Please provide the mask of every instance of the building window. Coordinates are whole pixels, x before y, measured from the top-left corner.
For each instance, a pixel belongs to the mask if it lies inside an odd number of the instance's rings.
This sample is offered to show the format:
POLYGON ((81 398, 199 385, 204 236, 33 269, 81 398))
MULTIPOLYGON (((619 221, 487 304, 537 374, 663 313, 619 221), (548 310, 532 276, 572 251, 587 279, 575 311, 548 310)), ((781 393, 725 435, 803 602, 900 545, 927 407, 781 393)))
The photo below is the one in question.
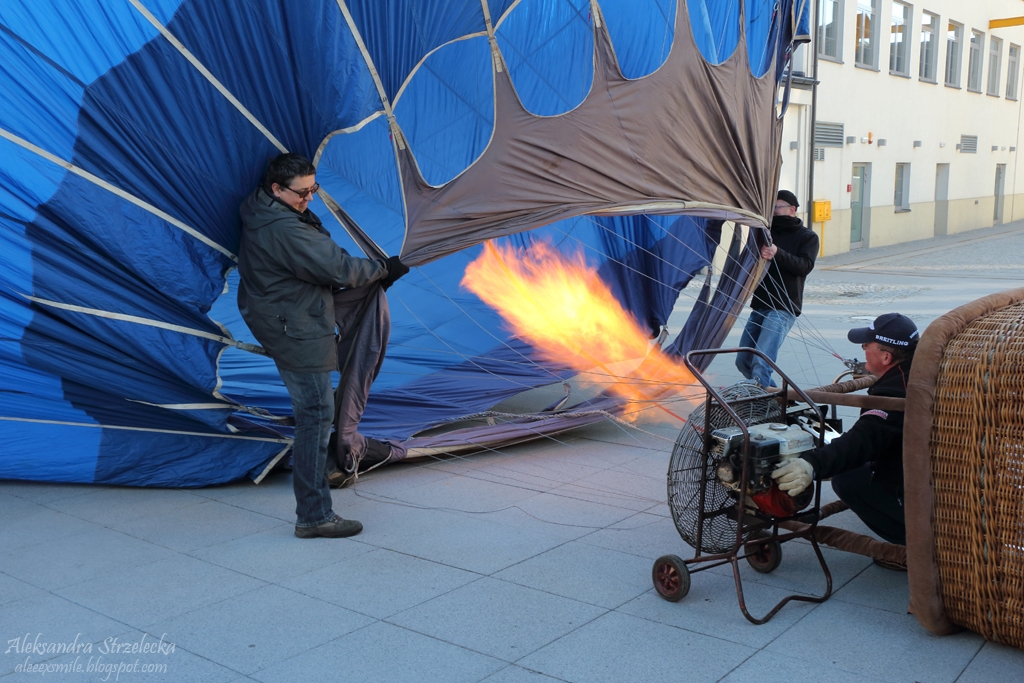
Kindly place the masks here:
POLYGON ((894 205, 896 212, 910 211, 909 193, 910 167, 910 163, 897 163, 896 167, 894 197, 894 205))
POLYGON ((1000 93, 1001 53, 1002 40, 995 37, 990 38, 988 81, 986 94, 998 97, 1000 93))
POLYGON ((958 88, 960 87, 960 82, 962 55, 963 26, 953 22, 949 22, 947 32, 947 46, 945 68, 945 85, 958 88))
POLYGON ((843 0, 822 0, 816 39, 819 56, 838 61, 842 60, 842 51, 841 40, 842 34, 843 0))
POLYGON ((1011 44, 1009 48, 1007 75, 1006 98, 1009 100, 1017 100, 1020 62, 1020 46, 1011 44))
POLYGON ((982 70, 983 55, 984 33, 977 31, 972 31, 969 54, 968 75, 967 90, 973 92, 981 92, 982 70))
POLYGON ((910 46, 908 35, 912 23, 911 19, 912 15, 910 6, 900 2, 893 2, 892 13, 890 35, 889 68, 891 74, 908 75, 909 50, 910 46))
POLYGON ((858 0, 857 6, 856 29, 856 49, 855 64, 862 67, 877 68, 877 39, 878 29, 876 21, 878 0, 858 0))
POLYGON ((920 58, 919 69, 919 79, 936 83, 938 47, 939 16, 924 11, 922 17, 920 58))

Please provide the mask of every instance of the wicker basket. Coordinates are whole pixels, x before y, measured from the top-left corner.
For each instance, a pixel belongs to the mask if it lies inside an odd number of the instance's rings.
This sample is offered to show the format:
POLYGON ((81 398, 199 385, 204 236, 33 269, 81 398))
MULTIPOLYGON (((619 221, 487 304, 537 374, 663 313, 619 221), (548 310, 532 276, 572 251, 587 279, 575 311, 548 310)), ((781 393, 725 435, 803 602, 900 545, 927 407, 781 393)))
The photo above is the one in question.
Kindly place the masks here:
POLYGON ((912 610, 927 629, 948 634, 961 625, 994 641, 1024 649, 1024 289, 1020 289, 987 297, 945 315, 926 329, 915 357, 908 393, 904 441, 908 546, 912 610))

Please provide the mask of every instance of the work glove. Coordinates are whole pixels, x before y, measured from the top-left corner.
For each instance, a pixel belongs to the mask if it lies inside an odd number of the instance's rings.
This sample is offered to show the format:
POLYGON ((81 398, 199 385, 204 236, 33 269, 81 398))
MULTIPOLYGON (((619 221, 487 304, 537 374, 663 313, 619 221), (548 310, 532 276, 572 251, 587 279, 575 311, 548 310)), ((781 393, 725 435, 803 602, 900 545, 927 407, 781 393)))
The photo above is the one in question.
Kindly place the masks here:
POLYGON ((770 476, 778 482, 780 490, 786 492, 792 497, 796 497, 812 484, 814 472, 813 467, 809 461, 796 457, 779 464, 770 476))
POLYGON ((380 281, 382 286, 385 291, 399 279, 410 271, 409 267, 402 263, 398 256, 391 256, 383 262, 388 271, 385 278, 380 281))

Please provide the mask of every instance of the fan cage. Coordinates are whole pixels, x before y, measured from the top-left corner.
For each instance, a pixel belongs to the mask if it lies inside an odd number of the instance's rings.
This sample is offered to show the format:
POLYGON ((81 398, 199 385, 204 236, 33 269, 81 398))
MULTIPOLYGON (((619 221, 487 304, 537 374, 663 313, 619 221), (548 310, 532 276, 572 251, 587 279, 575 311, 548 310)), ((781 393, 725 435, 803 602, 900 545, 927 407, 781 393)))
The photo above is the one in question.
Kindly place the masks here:
MULTIPOLYGON (((727 489, 717 481, 716 471, 721 458, 710 454, 703 472, 705 412, 708 402, 704 402, 690 414, 675 441, 667 475, 668 501, 674 523, 682 539, 692 547, 697 548, 697 534, 699 522, 701 485, 703 480, 705 493, 704 510, 705 517, 700 552, 721 553, 732 550, 736 541, 736 521, 725 514, 715 514, 735 505, 735 500, 727 489)), ((779 403, 754 382, 741 382, 717 391, 747 427, 764 423, 784 421, 783 411, 779 403), (739 399, 754 399, 735 404, 739 399)), ((723 407, 716 402, 712 402, 710 416, 710 431, 738 425, 723 407)))

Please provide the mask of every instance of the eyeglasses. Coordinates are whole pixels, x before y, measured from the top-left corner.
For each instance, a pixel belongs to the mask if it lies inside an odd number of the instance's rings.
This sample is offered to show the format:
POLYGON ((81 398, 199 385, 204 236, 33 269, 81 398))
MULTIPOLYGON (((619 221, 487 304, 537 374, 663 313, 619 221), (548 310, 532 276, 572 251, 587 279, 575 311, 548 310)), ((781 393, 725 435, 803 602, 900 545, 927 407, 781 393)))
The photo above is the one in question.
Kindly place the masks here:
POLYGON ((870 347, 874 346, 874 350, 880 353, 892 353, 892 351, 874 342, 869 342, 867 343, 861 344, 861 348, 866 351, 870 347))
POLYGON ((304 190, 296 190, 287 186, 282 186, 282 187, 296 194, 299 198, 304 200, 310 197, 311 195, 316 193, 320 188, 320 183, 316 183, 312 186, 304 190))

